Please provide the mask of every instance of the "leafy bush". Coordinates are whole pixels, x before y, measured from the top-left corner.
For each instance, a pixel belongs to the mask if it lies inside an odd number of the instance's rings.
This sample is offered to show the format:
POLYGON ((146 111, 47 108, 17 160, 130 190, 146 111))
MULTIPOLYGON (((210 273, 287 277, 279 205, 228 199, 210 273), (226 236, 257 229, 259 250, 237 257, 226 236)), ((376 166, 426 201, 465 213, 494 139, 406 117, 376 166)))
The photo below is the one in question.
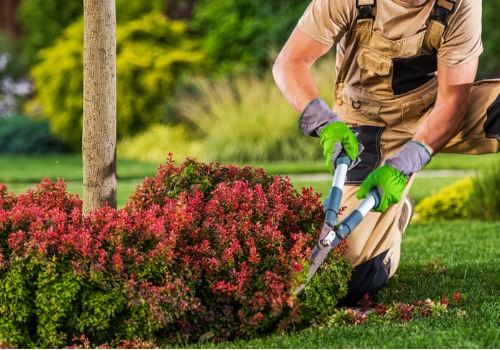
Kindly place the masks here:
POLYGON ((24 50, 29 62, 34 64, 37 60, 37 51, 51 45, 67 26, 83 14, 83 5, 81 1, 71 0, 24 0, 20 2, 17 12, 17 17, 22 28, 24 39, 24 50))
POLYGON ((35 120, 29 119, 23 116, 16 115, 14 116, 4 117, 0 118, 0 154, 33 154, 58 153, 66 151, 67 147, 61 142, 50 135, 49 127, 46 121, 35 120))
MULTIPOLYGON (((183 73, 198 71, 203 65, 203 54, 197 50, 195 42, 187 38, 183 22, 169 20, 159 13, 150 13, 136 20, 117 26, 117 122, 118 138, 131 135, 142 130, 150 123, 158 122, 161 118, 166 96, 170 95, 177 82, 181 79, 183 73)), ((43 115, 48 118, 53 133, 61 137, 76 149, 80 149, 81 145, 83 102, 83 68, 82 64, 83 48, 83 22, 79 21, 67 28, 55 45, 42 51, 40 63, 32 70, 39 102, 43 108, 43 115)))
POLYGON ((82 217, 81 201, 76 197, 66 193, 64 183, 44 180, 38 187, 18 196, 8 194, 5 185, 0 185, 0 228, 2 264, 0 268, 0 339, 22 348, 38 347, 45 348, 58 348, 70 344, 75 335, 85 334, 96 344, 151 336, 154 331, 177 326, 176 322, 181 314, 195 308, 197 304, 181 281, 168 272, 170 265, 169 252, 176 237, 169 234, 163 224, 163 211, 158 207, 132 213, 105 208, 86 218, 82 217))
MULTIPOLYGON (((0 186, 0 339, 9 346, 55 348, 71 345, 96 346, 101 344, 117 347, 153 345, 157 341, 171 345, 206 340, 218 341, 261 334, 311 320, 311 315, 299 313, 306 297, 292 294, 307 270, 310 250, 322 217, 319 195, 306 188, 299 195, 288 179, 267 176, 263 170, 198 163, 191 159, 176 167, 171 158, 157 170, 156 178, 146 178, 124 209, 103 208, 83 217, 81 199, 67 193, 64 183, 45 180, 35 188, 17 196, 8 192, 5 184, 0 186)), ((327 264, 343 266, 344 272, 334 282, 344 291, 351 269, 340 249, 330 254, 327 264)), ((332 310, 339 293, 322 304, 323 310, 332 310)), ((333 288, 331 282, 315 288, 333 288)))
MULTIPOLYGON (((78 20, 83 15, 83 2, 75 0, 22 0, 20 4, 17 14, 20 23, 23 29, 24 43, 25 52, 30 62, 34 63, 38 61, 38 51, 54 44, 56 40, 63 32, 66 27, 78 20)), ((136 19, 145 14, 156 11, 162 11, 164 7, 163 0, 144 1, 138 0, 116 0, 116 11, 117 23, 121 24, 131 20, 136 19)))
POLYGON ((216 163, 204 164, 188 159, 179 167, 175 167, 172 159, 159 168, 156 178, 148 178, 132 197, 125 209, 140 210, 154 204, 162 205, 171 198, 183 198, 177 205, 183 209, 183 221, 177 225, 179 231, 177 261, 181 262, 176 269, 191 277, 191 288, 200 299, 204 310, 186 321, 190 328, 183 331, 193 340, 210 335, 216 341, 261 334, 277 329, 286 329, 291 325, 302 320, 306 323, 331 311, 340 297, 345 295, 347 283, 352 267, 344 257, 345 246, 341 246, 329 255, 324 268, 319 270, 314 280, 324 282, 308 285, 308 293, 301 293, 298 300, 294 292, 308 270, 310 249, 315 241, 323 216, 318 194, 313 194, 312 189, 302 189, 302 193, 298 194, 289 180, 278 176, 270 177, 261 169, 253 169, 249 167, 221 166, 216 163), (322 313, 314 314, 308 301, 311 294, 320 293, 324 290, 331 291, 329 297, 321 302, 322 313), (336 272, 331 279, 330 274, 335 268, 336 272))
POLYGON ((500 57, 500 34, 496 29, 498 21, 498 9, 500 5, 500 1, 495 0, 482 3, 483 8, 482 13, 482 24, 483 28, 482 35, 482 39, 484 46, 484 52, 480 57, 480 63, 478 67, 478 78, 489 78, 500 77, 500 65, 497 58, 500 57))
POLYGON ((470 194, 467 208, 470 212, 470 216, 478 219, 493 220, 500 220, 500 197, 498 194, 498 190, 500 187, 500 162, 496 162, 477 176, 473 178, 472 185, 472 189, 470 194))
POLYGON ((183 159, 187 157, 192 157, 203 158, 204 152, 201 144, 193 134, 189 132, 186 126, 181 124, 175 125, 154 124, 144 131, 136 135, 121 141, 118 145, 117 150, 119 157, 134 160, 152 163, 160 163, 164 161, 169 152, 175 155, 177 159, 183 159))
POLYGON ((429 221, 441 221, 459 219, 463 219, 469 217, 468 206, 467 204, 470 198, 470 194, 472 187, 472 179, 468 177, 455 182, 451 185, 444 188, 437 193, 424 199, 416 205, 415 210, 416 211, 418 220, 429 221))
POLYGON ((223 72, 246 71, 249 67, 261 69, 269 66, 269 51, 282 46, 310 1, 296 0, 287 1, 285 6, 280 1, 254 0, 200 0, 196 5, 190 27, 203 38, 203 46, 212 60, 216 62, 219 70, 223 72))

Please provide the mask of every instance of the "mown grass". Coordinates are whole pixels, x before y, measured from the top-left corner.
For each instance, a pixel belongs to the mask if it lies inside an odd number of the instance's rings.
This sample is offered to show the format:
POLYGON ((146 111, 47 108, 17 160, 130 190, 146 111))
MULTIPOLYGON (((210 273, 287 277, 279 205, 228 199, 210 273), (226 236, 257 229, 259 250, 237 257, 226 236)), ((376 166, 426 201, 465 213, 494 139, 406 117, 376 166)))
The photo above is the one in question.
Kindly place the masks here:
POLYGON ((500 222, 458 221, 436 224, 415 224, 408 228, 402 246, 402 257, 397 274, 379 294, 380 302, 388 305, 394 302, 409 302, 427 299, 440 300, 446 296, 451 297, 456 291, 466 295, 467 299, 463 305, 449 309, 444 315, 425 318, 417 318, 405 323, 395 321, 387 324, 368 323, 355 326, 342 326, 331 328, 312 327, 304 331, 220 344, 189 345, 189 347, 212 348, 417 348, 499 348, 500 344, 499 322, 500 318, 500 280, 498 276, 498 268, 500 261, 500 222), (430 261, 435 262, 437 258, 446 272, 435 271, 427 268, 430 261))
MULTIPOLYGON (((81 155, 64 155, 32 156, 0 156, 0 183, 7 184, 9 191, 17 193, 31 187, 40 182, 44 178, 56 179, 61 178, 66 182, 69 192, 82 196, 82 160, 81 155)), ((331 181, 326 173, 324 162, 313 161, 315 162, 289 162, 255 163, 250 166, 263 168, 270 174, 290 175, 295 186, 299 189, 303 187, 314 187, 316 191, 325 195, 327 194, 331 185, 331 181), (326 179, 295 180, 293 174, 311 174, 318 173, 326 175, 326 179)), ((118 185, 117 198, 118 206, 122 207, 137 186, 141 184, 146 176, 155 176, 158 164, 118 159, 117 163, 118 185)), ((473 156, 438 154, 425 169, 430 170, 452 169, 459 170, 486 169, 491 163, 500 159, 500 154, 473 156)), ((410 194, 416 202, 436 192, 441 188, 460 178, 464 175, 450 173, 447 177, 427 178, 417 177, 411 189, 410 194)), ((248 164, 237 164, 243 166, 248 164)))
MULTIPOLYGON (((83 195, 82 182, 82 160, 81 155, 73 155, 64 154, 60 155, 36 156, 0 156, 0 183, 5 183, 10 192, 18 193, 36 185, 44 178, 48 178, 53 180, 64 179, 68 192, 78 194, 82 199, 83 195)), ((118 187, 117 192, 117 202, 119 207, 123 207, 137 186, 141 184, 146 176, 155 176, 157 167, 160 165, 156 164, 124 160, 117 160, 118 187)))
MULTIPOLYGON (((63 178, 69 180, 82 180, 82 157, 78 154, 58 154, 54 155, 37 156, 19 155, 0 155, 0 181, 5 183, 14 182, 27 182, 40 181, 43 177, 54 178, 63 178)), ((500 154, 491 154, 475 156, 448 154, 437 154, 433 159, 423 170, 437 170, 450 169, 459 170, 484 169, 494 162, 500 160, 500 154)), ((254 167, 262 167, 270 174, 291 174, 326 173, 324 161, 299 162, 281 161, 269 163, 250 163, 254 167)), ((128 179, 154 175, 159 163, 142 162, 118 159, 117 164, 117 171, 119 178, 128 179)), ((242 163, 237 165, 241 166, 248 165, 242 163)))
MULTIPOLYGON (((4 155, 0 156, 0 182, 7 183, 25 183, 38 182, 44 178, 56 179, 60 178, 66 181, 82 181, 82 156, 77 154, 55 154, 53 155, 36 156, 20 155, 12 156, 4 155)), ((159 164, 155 164, 119 159, 117 162, 117 173, 119 178, 126 179, 135 179, 144 177, 154 175, 159 164)))

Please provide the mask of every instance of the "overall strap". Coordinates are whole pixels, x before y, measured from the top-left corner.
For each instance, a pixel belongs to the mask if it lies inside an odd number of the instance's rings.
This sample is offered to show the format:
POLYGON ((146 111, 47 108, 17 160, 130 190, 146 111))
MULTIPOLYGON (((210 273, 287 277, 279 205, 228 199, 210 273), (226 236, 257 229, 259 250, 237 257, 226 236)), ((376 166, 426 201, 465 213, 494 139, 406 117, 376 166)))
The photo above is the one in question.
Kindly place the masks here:
POLYGON ((456 5, 456 0, 436 0, 435 9, 435 14, 430 17, 430 22, 425 35, 423 43, 423 52, 428 53, 433 51, 437 51, 441 45, 444 32, 448 24, 447 21, 449 15, 454 12, 456 5))
MULTIPOLYGON (((361 37, 362 36, 370 35, 373 29, 374 17, 372 13, 373 8, 375 5, 376 0, 356 0, 356 7, 358 12, 358 16, 356 17, 356 21, 353 40, 358 43, 361 37)), ((349 50, 351 51, 343 58, 341 66, 337 75, 335 93, 344 86, 343 81, 344 83, 349 68, 354 62, 357 53, 353 50, 349 50)))
POLYGON ((437 0, 435 6, 436 10, 435 11, 435 15, 431 17, 431 20, 436 20, 447 26, 447 18, 450 14, 454 12, 456 4, 456 0, 437 0))
MULTIPOLYGON (((350 38, 352 44, 360 41, 362 36, 371 35, 375 18, 372 14, 373 7, 375 6, 375 0, 356 0, 356 8, 358 11, 358 15, 356 18, 356 22, 353 29, 354 35, 350 38)), ((335 87, 335 95, 337 99, 339 90, 344 87, 344 82, 350 67, 353 63, 356 56, 355 50, 350 49, 342 59, 342 63, 338 72, 335 87)))

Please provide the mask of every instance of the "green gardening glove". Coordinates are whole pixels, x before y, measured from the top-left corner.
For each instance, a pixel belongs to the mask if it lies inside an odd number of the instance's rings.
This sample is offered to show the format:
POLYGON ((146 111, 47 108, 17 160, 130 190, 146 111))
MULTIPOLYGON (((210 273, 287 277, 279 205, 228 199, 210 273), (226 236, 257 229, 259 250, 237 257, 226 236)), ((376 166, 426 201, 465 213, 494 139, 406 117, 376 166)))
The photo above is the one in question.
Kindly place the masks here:
POLYGON ((380 204, 374 211, 384 212, 391 205, 399 202, 406 187, 407 180, 415 173, 421 170, 431 159, 431 155, 427 148, 422 144, 418 142, 410 140, 392 157, 386 160, 385 165, 371 172, 363 182, 357 193, 357 199, 363 199, 372 188, 376 188, 380 196, 380 204))
POLYGON ((320 137, 320 141, 326 161, 326 166, 330 173, 334 174, 335 162, 343 149, 352 162, 349 168, 354 167, 361 160, 357 157, 363 150, 362 144, 358 144, 356 136, 346 125, 337 114, 332 111, 325 101, 320 98, 316 98, 309 103, 302 113, 299 122, 299 126, 302 132, 307 135, 316 137, 320 137))
POLYGON ((323 154, 325 158, 328 171, 332 174, 334 174, 335 163, 342 150, 344 150, 346 154, 353 162, 350 167, 354 167, 357 163, 360 150, 356 136, 352 130, 348 128, 344 122, 338 121, 340 122, 334 122, 323 127, 320 132, 320 143, 323 148, 323 154))
POLYGON ((407 177, 402 173, 389 165, 385 165, 371 172, 362 184, 356 195, 358 199, 364 199, 371 189, 376 188, 380 196, 380 202, 378 207, 373 209, 374 211, 383 212, 391 205, 397 203, 401 200, 403 193, 406 187, 407 177))

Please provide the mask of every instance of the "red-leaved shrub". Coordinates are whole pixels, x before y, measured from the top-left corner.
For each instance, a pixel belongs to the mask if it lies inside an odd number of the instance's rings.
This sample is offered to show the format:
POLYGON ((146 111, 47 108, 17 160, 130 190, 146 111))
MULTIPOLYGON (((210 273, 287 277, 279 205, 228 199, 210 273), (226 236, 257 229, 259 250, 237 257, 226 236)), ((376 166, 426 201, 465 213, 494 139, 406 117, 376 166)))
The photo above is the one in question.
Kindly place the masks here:
MULTIPOLYGON (((202 340, 220 341, 262 334, 312 320, 316 312, 305 294, 294 295, 294 291, 307 273, 309 256, 322 222, 323 214, 319 196, 310 189, 295 190, 288 178, 267 175, 263 170, 216 164, 201 164, 190 158, 177 167, 171 158, 159 168, 155 178, 147 178, 122 210, 105 207, 83 217, 81 199, 67 193, 64 183, 45 180, 33 190, 17 196, 9 193, 4 185, 0 185, 0 340, 19 347, 42 347, 49 348, 74 345, 74 339, 82 339, 93 346, 119 346, 137 339, 164 344, 188 343, 202 340)), ((331 312, 337 299, 343 296, 351 268, 340 247, 330 254, 324 268, 317 273, 308 293, 329 294, 320 307, 331 312)))

